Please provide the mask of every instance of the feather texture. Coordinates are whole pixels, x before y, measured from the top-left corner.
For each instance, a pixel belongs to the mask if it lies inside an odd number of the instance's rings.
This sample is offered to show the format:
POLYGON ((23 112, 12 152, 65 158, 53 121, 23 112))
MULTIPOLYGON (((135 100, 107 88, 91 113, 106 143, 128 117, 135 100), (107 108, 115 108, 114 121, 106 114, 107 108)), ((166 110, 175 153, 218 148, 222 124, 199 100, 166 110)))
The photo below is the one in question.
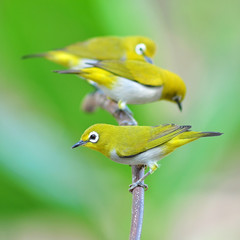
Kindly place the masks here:
POLYGON ((171 79, 175 80, 176 79, 180 79, 180 77, 175 74, 151 64, 150 63, 142 62, 134 60, 123 61, 115 60, 107 60, 105 61, 101 61, 95 64, 94 65, 94 66, 105 70, 114 74, 114 75, 123 77, 137 82, 146 86, 158 87, 163 85, 166 81, 170 81, 171 79))

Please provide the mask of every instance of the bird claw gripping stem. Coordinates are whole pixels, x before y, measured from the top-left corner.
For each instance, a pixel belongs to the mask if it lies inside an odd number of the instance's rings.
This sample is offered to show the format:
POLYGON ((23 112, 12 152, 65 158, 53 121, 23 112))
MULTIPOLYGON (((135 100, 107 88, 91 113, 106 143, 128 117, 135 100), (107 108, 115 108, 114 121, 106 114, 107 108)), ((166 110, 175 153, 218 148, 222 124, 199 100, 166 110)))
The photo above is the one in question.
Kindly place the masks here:
POLYGON ((144 188, 145 191, 149 190, 148 189, 148 185, 141 182, 142 181, 138 181, 129 185, 130 189, 129 187, 129 191, 131 194, 136 187, 140 187, 144 188))
POLYGON ((121 112, 125 112, 128 116, 132 117, 133 115, 132 111, 127 107, 123 109, 120 108, 116 109, 115 114, 120 114, 121 112))
POLYGON ((119 100, 117 104, 118 104, 118 110, 116 111, 123 111, 127 113, 129 115, 133 116, 133 113, 132 112, 127 105, 125 101, 124 103, 122 100, 119 100))

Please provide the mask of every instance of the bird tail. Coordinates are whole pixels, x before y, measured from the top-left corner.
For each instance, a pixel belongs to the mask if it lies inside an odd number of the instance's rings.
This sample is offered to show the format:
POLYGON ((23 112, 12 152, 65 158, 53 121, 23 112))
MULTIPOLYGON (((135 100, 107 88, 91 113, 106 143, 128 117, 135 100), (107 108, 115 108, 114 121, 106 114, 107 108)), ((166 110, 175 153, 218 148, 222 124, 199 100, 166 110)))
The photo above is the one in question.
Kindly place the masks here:
POLYGON ((219 136, 223 134, 224 133, 216 132, 196 132, 188 130, 187 131, 180 134, 174 138, 168 143, 171 148, 174 149, 181 146, 196 140, 202 137, 208 137, 219 136))
POLYGON ((38 54, 31 54, 22 56, 22 59, 37 58, 45 58, 47 55, 47 53, 42 53, 38 54))
POLYGON ((53 50, 55 51, 50 51, 46 53, 34 54, 26 55, 22 57, 22 59, 37 58, 44 58, 61 65, 67 67, 73 67, 78 65, 79 63, 79 57, 78 57, 75 55, 74 55, 62 50, 53 50))
POLYGON ((84 71, 82 71, 79 69, 80 70, 76 69, 71 69, 67 70, 54 70, 53 72, 61 74, 79 74, 82 75, 80 74, 84 71))
POLYGON ((179 138, 182 139, 196 139, 202 137, 209 137, 222 135, 224 133, 216 132, 197 132, 191 131, 187 131, 179 135, 179 138))
POLYGON ((88 68, 78 69, 62 70, 58 71, 54 71, 54 72, 62 74, 76 74, 86 79, 91 80, 96 83, 100 85, 102 85, 108 88, 111 88, 114 83, 115 80, 113 75, 112 74, 112 73, 105 71, 105 70, 94 67, 90 67, 88 68))

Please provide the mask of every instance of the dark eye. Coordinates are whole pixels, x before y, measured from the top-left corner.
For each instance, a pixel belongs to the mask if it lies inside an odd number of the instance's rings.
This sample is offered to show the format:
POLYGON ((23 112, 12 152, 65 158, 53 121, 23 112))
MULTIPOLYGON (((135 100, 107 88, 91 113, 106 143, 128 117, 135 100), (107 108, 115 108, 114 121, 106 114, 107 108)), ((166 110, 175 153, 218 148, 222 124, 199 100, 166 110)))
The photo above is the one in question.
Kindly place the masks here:
POLYGON ((138 55, 142 55, 146 50, 146 45, 143 43, 141 43, 137 45, 136 46, 135 50, 138 55))
POLYGON ((90 137, 90 139, 95 140, 96 139, 96 135, 94 134, 93 133, 90 137))
POLYGON ((93 133, 92 131, 89 135, 89 141, 93 143, 95 143, 99 140, 99 136, 98 133, 93 131, 93 133))

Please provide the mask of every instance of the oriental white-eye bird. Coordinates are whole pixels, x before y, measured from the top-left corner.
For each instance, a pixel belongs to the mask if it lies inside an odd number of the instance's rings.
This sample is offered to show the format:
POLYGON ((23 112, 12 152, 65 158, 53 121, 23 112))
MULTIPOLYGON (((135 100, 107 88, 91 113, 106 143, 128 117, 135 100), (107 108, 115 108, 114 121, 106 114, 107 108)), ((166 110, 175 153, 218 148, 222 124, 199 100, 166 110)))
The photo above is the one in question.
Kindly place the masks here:
POLYGON ((127 104, 142 104, 162 100, 167 100, 176 103, 181 111, 182 107, 181 103, 185 97, 186 87, 184 82, 178 75, 149 63, 141 61, 131 60, 122 61, 120 60, 106 60, 104 61, 100 61, 94 64, 89 63, 90 67, 79 70, 71 70, 55 71, 55 72, 67 74, 76 74, 86 79, 91 80, 96 83, 101 90, 109 97, 119 103, 119 108, 124 109, 127 104))
POLYGON ((146 61, 152 63, 152 58, 156 51, 156 46, 154 42, 150 39, 146 37, 140 36, 117 37, 115 36, 105 36, 103 37, 98 37, 94 38, 81 42, 76 43, 63 48, 51 51, 44 53, 28 55, 24 56, 23 58, 41 57, 49 60, 69 68, 74 69, 81 69, 86 67, 86 62, 91 62, 93 63, 100 60, 120 60, 132 59, 142 61, 146 61))
POLYGON ((130 165, 145 165, 150 168, 149 172, 145 174, 142 178, 131 186, 130 190, 134 189, 137 186, 141 186, 144 179, 158 168, 157 162, 172 152, 177 148, 183 145, 203 137, 218 136, 222 134, 218 132, 198 132, 190 131, 191 126, 180 126, 173 124, 165 124, 153 127, 149 126, 117 126, 106 124, 95 124, 87 129, 83 134, 79 142, 72 146, 73 149, 79 146, 84 146, 98 151, 105 155, 105 156, 118 163, 130 165))

